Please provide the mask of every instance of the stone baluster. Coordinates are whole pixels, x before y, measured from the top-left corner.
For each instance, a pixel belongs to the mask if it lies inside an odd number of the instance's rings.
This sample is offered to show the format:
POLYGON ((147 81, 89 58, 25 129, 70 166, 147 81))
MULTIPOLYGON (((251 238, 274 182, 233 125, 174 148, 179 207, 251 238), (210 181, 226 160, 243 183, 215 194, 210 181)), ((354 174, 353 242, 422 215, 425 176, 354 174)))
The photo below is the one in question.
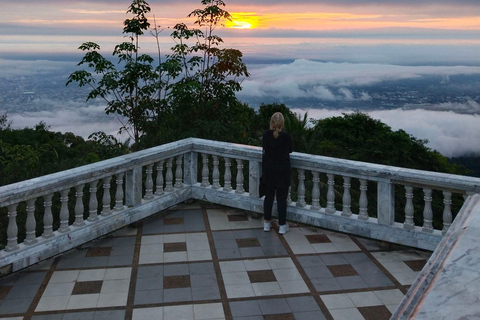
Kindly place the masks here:
POLYGON ((95 221, 99 220, 97 210, 98 210, 97 189, 98 180, 89 183, 89 196, 90 194, 89 201, 89 216, 87 220, 92 222, 95 221))
POLYGON ((174 187, 177 188, 182 188, 183 186, 183 178, 182 161, 183 155, 178 155, 176 158, 176 164, 175 179, 175 183, 174 187))
POLYGON ((405 189, 406 191, 405 195, 406 199, 405 210, 405 216, 404 229, 411 230, 415 229, 414 219, 414 215, 413 196, 414 198, 413 191, 413 186, 411 185, 405 185, 405 189))
POLYGON ((210 186, 209 179, 208 157, 208 154, 203 153, 201 154, 202 158, 202 181, 201 186, 204 187, 208 187, 210 186))
POLYGON ((298 182, 297 193, 298 197, 296 205, 298 207, 304 207, 306 206, 305 197, 305 170, 303 169, 298 169, 298 182))
POLYGON ((146 173, 145 190, 145 194, 144 199, 148 200, 153 199, 153 164, 148 164, 146 167, 146 173))
POLYGON ((291 186, 289 186, 287 198, 286 202, 287 200, 287 205, 288 205, 292 204, 293 200, 292 202, 291 193, 291 186))
POLYGON ((245 192, 243 184, 244 180, 243 169, 243 160, 241 159, 236 159, 237 165, 236 185, 236 188, 235 193, 240 194, 246 193, 245 192))
POLYGON ((36 235, 36 221, 34 213, 35 209, 35 199, 30 199, 28 200, 27 201, 27 210, 26 231, 26 237, 24 241, 24 244, 29 245, 33 244, 37 242, 36 235))
POLYGON ((8 216, 7 239, 7 244, 5 248, 6 251, 8 252, 16 250, 19 248, 18 243, 18 228, 16 220, 17 212, 17 205, 19 204, 8 205, 8 216))
POLYGON ((110 187, 111 187, 110 183, 112 176, 111 178, 110 176, 103 179, 103 190, 102 207, 102 211, 101 215, 103 216, 107 216, 112 213, 111 206, 111 202, 110 187))
POLYGON ((44 215, 43 219, 44 231, 42 235, 43 238, 50 238, 54 236, 53 229, 53 225, 52 204, 52 200, 53 194, 49 194, 44 196, 44 215))
POLYGON ((73 225, 76 226, 82 226, 85 224, 83 215, 84 215, 83 193, 84 184, 83 186, 83 184, 76 187, 76 191, 75 196, 76 196, 75 205, 75 220, 73 225))
POLYGON ((319 177, 319 173, 315 171, 312 171, 312 179, 313 183, 312 192, 312 202, 311 209, 314 210, 320 210, 321 208, 319 200, 320 198, 320 192, 319 183, 320 181, 319 177))
POLYGON ((445 235, 448 230, 449 229, 452 222, 452 214, 451 210, 452 198, 452 193, 449 191, 443 191, 444 198, 443 203, 444 203, 443 220, 443 224, 442 235, 445 235))
POLYGON ((228 192, 232 190, 231 181, 231 160, 232 159, 224 157, 225 162, 225 166, 224 181, 224 186, 223 190, 228 192))
POLYGON ((363 179, 360 179, 360 188, 359 209, 359 214, 358 219, 363 220, 367 220, 369 219, 368 210, 367 185, 367 180, 363 179))
POLYGON ((168 160, 167 158, 166 169, 166 181, 165 190, 166 192, 170 192, 174 191, 173 184, 173 173, 172 169, 173 165, 173 158, 169 158, 168 160))
POLYGON ((433 228, 432 221, 433 213, 431 203, 432 205, 432 189, 426 188, 423 189, 424 193, 424 198, 425 204, 423 214, 424 223, 423 224, 422 231, 430 233, 433 232, 433 228))
POLYGON ((331 214, 335 213, 336 212, 335 205, 335 196, 334 187, 335 183, 333 174, 327 174, 328 180, 327 200, 327 202, 326 213, 331 214))
POLYGON ((69 217, 68 200, 69 200, 68 196, 70 189, 65 189, 60 192, 61 198, 60 196, 61 207, 59 216, 60 220, 60 225, 58 231, 62 233, 64 233, 70 231, 69 222, 69 217))
POLYGON ((163 170, 164 160, 162 160, 157 163, 157 167, 156 186, 155 195, 160 195, 164 194, 164 189, 163 185, 164 183, 163 174, 163 170))
POLYGON ((343 203, 342 216, 350 216, 352 215, 351 206, 351 196, 350 192, 351 184, 350 185, 351 178, 346 176, 343 177, 344 182, 343 184, 344 190, 342 200, 343 203))
POLYGON ((219 181, 220 176, 219 167, 219 160, 218 156, 214 155, 213 156, 213 166, 212 181, 213 183, 211 188, 216 190, 221 188, 219 181))
POLYGON ((115 205, 114 209, 115 211, 119 211, 123 210, 124 196, 123 185, 124 173, 120 173, 116 175, 116 186, 115 201, 115 205))

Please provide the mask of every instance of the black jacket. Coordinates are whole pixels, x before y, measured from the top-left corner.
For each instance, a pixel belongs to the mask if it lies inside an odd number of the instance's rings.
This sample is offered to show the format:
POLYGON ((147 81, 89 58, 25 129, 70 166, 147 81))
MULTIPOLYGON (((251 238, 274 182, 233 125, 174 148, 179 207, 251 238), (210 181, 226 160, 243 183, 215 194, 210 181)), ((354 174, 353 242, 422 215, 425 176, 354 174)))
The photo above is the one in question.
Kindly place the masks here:
POLYGON ((282 131, 276 140, 273 135, 274 130, 265 130, 263 136, 263 149, 262 172, 262 183, 276 187, 289 187, 291 184, 291 167, 289 154, 293 151, 293 145, 291 136, 287 133, 282 131))

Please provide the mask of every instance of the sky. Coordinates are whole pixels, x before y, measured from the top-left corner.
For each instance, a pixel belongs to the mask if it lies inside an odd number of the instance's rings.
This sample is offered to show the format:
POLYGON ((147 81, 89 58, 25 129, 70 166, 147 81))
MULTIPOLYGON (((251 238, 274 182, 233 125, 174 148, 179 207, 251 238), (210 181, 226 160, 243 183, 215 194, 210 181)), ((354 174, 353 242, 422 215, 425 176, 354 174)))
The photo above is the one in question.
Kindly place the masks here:
MULTIPOLYGON (((234 20, 218 30, 226 45, 242 51, 252 77, 243 81, 243 91, 239 94, 239 98, 260 98, 274 95, 292 99, 296 97, 314 97, 324 102, 346 100, 369 101, 368 93, 354 95, 352 89, 360 85, 376 84, 402 79, 415 79, 434 75, 448 78, 457 75, 480 75, 480 0, 299 0, 295 1, 277 0, 226 0, 226 10, 232 14, 234 20)), ((77 49, 82 42, 93 41, 101 45, 103 53, 110 54, 116 44, 122 41, 122 22, 129 17, 125 13, 131 1, 65 0, 3 0, 0 15, 0 80, 29 76, 45 76, 72 73, 82 54, 77 49)), ((431 147, 449 156, 469 152, 479 152, 480 131, 479 127, 480 93, 475 97, 467 97, 462 104, 445 103, 423 111, 421 104, 402 110, 377 110, 369 113, 397 129, 403 129, 421 139, 428 139, 431 147)), ((85 124, 86 119, 95 113, 101 121, 102 106, 82 101, 59 101, 52 97, 39 99, 38 103, 47 105, 51 108, 41 113, 8 114, 17 126, 33 125, 44 119, 56 130, 68 130, 72 125, 64 125, 66 119, 80 119, 76 133, 84 136, 95 127, 95 123, 85 124)), ((163 52, 173 45, 169 36, 171 27, 180 22, 191 24, 192 20, 186 17, 193 10, 201 7, 200 1, 168 0, 151 0, 150 22, 154 19, 163 31, 160 38, 163 52)), ((290 105, 291 109, 319 118, 352 110, 295 109, 296 105, 290 105)), ((142 40, 141 49, 152 54, 156 52, 154 38, 146 35, 142 40)), ((117 124, 114 119, 107 125, 103 122, 101 127, 114 131, 117 124)), ((68 90, 62 83, 61 90, 68 90)))

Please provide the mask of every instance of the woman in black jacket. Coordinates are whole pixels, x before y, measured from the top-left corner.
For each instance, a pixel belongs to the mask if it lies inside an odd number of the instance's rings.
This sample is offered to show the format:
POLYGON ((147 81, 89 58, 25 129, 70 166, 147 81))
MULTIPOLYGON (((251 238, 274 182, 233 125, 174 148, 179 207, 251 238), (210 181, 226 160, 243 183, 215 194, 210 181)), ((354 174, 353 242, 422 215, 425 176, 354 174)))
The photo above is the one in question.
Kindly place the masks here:
POLYGON ((265 185, 264 212, 264 231, 270 231, 273 202, 276 194, 279 223, 279 233, 284 234, 288 232, 289 228, 286 222, 286 201, 291 183, 291 175, 290 154, 293 150, 292 137, 287 133, 282 131, 284 124, 284 118, 281 112, 275 112, 270 119, 270 130, 266 130, 263 135, 262 181, 265 185))

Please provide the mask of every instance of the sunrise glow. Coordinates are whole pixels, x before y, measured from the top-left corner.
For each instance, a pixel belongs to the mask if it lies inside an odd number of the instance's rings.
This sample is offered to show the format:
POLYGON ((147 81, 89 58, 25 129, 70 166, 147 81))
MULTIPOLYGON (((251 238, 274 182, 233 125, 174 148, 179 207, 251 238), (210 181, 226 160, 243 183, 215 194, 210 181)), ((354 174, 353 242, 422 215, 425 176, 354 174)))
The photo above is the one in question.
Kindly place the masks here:
POLYGON ((259 18, 257 14, 253 12, 235 12, 231 13, 232 17, 232 21, 227 21, 225 26, 228 28, 239 29, 250 29, 257 28, 259 23, 259 18))

